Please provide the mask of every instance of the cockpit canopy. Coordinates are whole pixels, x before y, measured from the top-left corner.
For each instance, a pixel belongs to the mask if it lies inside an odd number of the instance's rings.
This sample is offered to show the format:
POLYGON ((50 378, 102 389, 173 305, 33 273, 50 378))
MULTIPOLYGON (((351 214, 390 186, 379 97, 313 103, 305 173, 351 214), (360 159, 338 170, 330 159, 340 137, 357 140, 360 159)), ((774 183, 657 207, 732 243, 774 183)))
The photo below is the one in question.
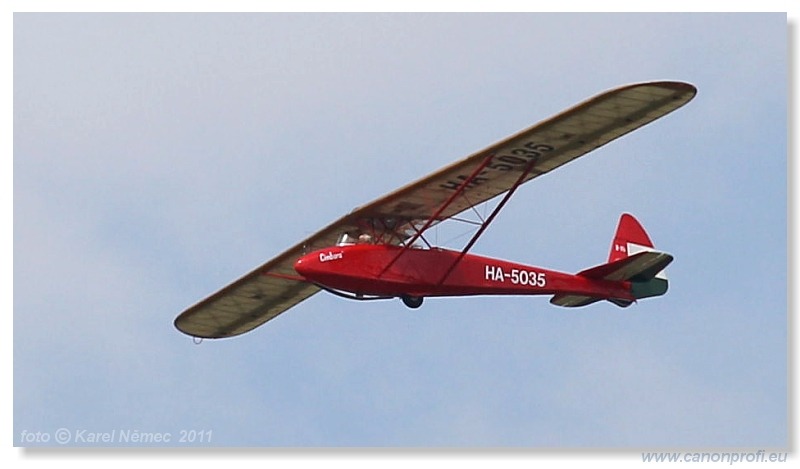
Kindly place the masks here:
POLYGON ((349 233, 344 233, 340 236, 336 246, 348 246, 358 244, 373 244, 373 239, 371 235, 365 233, 361 233, 356 237, 349 233))
POLYGON ((357 239, 349 234, 350 233, 343 233, 339 238, 339 239, 336 244, 338 246, 347 246, 356 244, 357 239))

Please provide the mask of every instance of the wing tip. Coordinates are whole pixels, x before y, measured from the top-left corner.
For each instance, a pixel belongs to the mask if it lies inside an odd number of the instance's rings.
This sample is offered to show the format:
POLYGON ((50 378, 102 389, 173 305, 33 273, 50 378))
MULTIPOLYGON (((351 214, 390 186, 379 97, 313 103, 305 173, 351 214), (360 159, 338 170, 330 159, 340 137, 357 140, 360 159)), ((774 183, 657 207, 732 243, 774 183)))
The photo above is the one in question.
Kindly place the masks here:
POLYGON ((691 83, 683 81, 671 80, 658 80, 653 81, 637 83, 622 87, 622 89, 639 87, 642 86, 651 86, 668 89, 679 93, 672 98, 676 100, 683 100, 687 102, 694 98, 698 91, 697 87, 691 83))

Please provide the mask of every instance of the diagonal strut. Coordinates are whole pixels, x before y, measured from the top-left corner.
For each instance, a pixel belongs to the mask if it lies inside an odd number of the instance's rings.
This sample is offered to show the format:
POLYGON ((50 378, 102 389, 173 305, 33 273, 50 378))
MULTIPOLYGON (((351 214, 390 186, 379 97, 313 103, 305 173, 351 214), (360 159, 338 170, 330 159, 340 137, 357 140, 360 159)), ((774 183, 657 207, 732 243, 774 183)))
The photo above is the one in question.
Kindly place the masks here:
POLYGON ((466 178, 462 182, 450 196, 429 218, 425 223, 408 242, 406 242, 404 247, 381 271, 377 277, 381 277, 421 236, 441 214, 459 195, 463 194, 467 188, 478 176, 494 158, 495 154, 489 154, 475 170, 466 178))
POLYGON ((523 183, 525 179, 530 173, 537 162, 537 158, 533 158, 528 164, 525 169, 513 185, 506 193, 502 199, 483 223, 464 248, 439 281, 437 285, 441 286, 462 259, 473 246, 477 240, 491 223, 499 212, 508 201, 519 186, 523 183))

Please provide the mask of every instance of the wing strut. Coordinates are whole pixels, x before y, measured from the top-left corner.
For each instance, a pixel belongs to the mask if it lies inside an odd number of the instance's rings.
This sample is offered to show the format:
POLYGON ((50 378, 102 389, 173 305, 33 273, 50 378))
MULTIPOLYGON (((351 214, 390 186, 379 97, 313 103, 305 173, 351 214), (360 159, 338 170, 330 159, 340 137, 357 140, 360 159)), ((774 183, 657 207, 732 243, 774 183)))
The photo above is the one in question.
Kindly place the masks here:
POLYGON ((422 235, 450 204, 460 195, 461 195, 486 167, 492 161, 494 154, 490 153, 477 168, 466 178, 462 182, 450 196, 428 219, 425 223, 415 234, 410 240, 404 243, 404 249, 399 252, 383 269, 377 277, 381 277, 422 235))
POLYGON ((457 265, 463 258, 466 254, 473 246, 477 240, 491 223, 499 212, 508 201, 516 190, 525 180, 525 179, 532 170, 539 158, 532 158, 520 176, 506 193, 502 199, 482 224, 464 248, 439 281, 437 285, 442 285, 457 265))

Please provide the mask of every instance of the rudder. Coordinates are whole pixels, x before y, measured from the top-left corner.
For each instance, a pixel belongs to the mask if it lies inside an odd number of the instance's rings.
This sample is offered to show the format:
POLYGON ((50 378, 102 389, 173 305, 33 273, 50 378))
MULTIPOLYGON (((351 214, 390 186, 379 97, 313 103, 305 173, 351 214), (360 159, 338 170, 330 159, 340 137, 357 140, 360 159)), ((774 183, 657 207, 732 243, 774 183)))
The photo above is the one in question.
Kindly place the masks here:
POLYGON ((635 217, 627 213, 623 213, 620 218, 611 247, 608 260, 609 263, 631 256, 639 252, 646 251, 654 249, 654 245, 647 233, 635 217))
MULTIPOLYGON (((666 293, 668 285, 665 269, 673 260, 672 255, 654 250, 654 244, 638 220, 628 213, 622 213, 612 243, 607 263, 581 271, 577 275, 590 278, 617 281, 629 281, 631 286, 631 295, 636 299, 660 296, 666 293)), ((629 306, 634 301, 622 298, 603 298, 566 293, 555 295, 550 302, 559 306, 573 307, 584 306, 605 299, 621 307, 629 306)))
POLYGON ((631 214, 623 213, 620 218, 612 244, 609 256, 609 263, 631 258, 646 252, 651 259, 642 259, 641 266, 636 274, 625 279, 632 281, 632 293, 638 299, 664 295, 668 288, 668 281, 665 268, 674 259, 671 255, 654 250, 654 244, 640 222, 631 214))

